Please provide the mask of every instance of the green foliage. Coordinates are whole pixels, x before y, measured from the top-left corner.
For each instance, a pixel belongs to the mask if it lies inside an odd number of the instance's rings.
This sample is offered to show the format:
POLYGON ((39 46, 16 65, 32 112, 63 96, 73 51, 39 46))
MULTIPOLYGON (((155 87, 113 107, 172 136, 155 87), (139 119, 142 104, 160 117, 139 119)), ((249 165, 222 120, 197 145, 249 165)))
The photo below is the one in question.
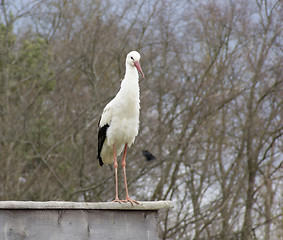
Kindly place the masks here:
POLYGON ((14 91, 26 92, 27 88, 32 88, 34 92, 35 90, 48 91, 52 91, 57 83, 51 78, 54 76, 52 71, 50 67, 52 56, 50 49, 47 43, 41 38, 38 38, 34 40, 24 40, 21 44, 16 56, 14 58, 14 62, 9 66, 10 68, 11 86, 14 91))
MULTIPOLYGON (((0 22, 0 67, 1 71, 0 78, 0 117, 1 121, 0 138, 0 148, 11 151, 2 151, 0 154, 0 164, 5 170, 6 175, 9 175, 9 181, 4 184, 5 188, 9 189, 9 186, 20 184, 18 179, 23 178, 25 182, 34 180, 32 172, 40 165, 41 160, 40 156, 42 151, 48 148, 52 143, 50 135, 54 130, 50 111, 48 110, 47 97, 56 87, 56 80, 54 77, 54 72, 51 67, 52 59, 53 58, 51 49, 47 42, 42 38, 27 34, 32 37, 18 37, 13 32, 13 25, 6 26, 0 22), (5 163, 7 156, 11 159, 8 164, 5 163)), ((8 198, 18 197, 13 194, 7 193, 8 198)), ((22 193, 18 193, 19 198, 22 193)))
MULTIPOLYGON (((13 49, 15 44, 16 38, 17 37, 13 34, 13 30, 12 26, 6 26, 2 23, 0 21, 0 92, 2 96, 4 92, 6 85, 8 81, 8 69, 13 60, 11 49, 13 49)), ((0 107, 1 105, 2 100, 0 97, 0 107)))

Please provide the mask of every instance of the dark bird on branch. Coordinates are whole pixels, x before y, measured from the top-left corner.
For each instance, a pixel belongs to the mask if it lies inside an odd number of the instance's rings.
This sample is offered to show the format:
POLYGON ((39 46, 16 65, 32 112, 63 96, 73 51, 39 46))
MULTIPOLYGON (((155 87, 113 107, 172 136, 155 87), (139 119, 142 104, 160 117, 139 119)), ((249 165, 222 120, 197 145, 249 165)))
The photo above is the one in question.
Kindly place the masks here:
POLYGON ((146 150, 143 150, 142 153, 146 160, 149 161, 155 160, 156 158, 153 154, 146 150))

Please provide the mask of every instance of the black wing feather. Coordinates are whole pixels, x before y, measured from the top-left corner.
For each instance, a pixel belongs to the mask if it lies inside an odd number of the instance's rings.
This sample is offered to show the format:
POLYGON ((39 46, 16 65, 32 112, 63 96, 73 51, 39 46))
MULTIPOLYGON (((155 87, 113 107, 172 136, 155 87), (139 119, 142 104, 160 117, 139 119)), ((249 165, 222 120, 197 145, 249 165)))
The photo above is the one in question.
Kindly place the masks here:
POLYGON ((108 130, 109 124, 107 124, 103 126, 104 127, 99 128, 98 137, 98 153, 97 158, 99 161, 100 166, 103 166, 103 162, 101 157, 101 153, 104 142, 106 138, 107 128, 108 130))

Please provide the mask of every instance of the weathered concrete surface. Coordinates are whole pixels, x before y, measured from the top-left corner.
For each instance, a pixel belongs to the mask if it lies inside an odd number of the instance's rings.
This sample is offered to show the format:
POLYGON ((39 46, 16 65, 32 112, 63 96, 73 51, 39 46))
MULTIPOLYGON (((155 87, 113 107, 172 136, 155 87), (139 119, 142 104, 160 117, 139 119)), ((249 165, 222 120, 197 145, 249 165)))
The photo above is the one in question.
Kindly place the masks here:
POLYGON ((137 205, 113 203, 88 203, 66 202, 28 202, 6 201, 0 203, 0 239, 6 240, 91 240, 95 239, 106 240, 116 240, 120 239, 127 240, 133 239, 138 240, 158 240, 157 221, 157 214, 159 209, 167 209, 172 207, 172 203, 163 201, 159 202, 141 202, 143 205, 137 205))
POLYGON ((116 202, 75 202, 53 201, 40 202, 30 201, 0 201, 0 209, 92 209, 125 210, 156 210, 173 208, 173 205, 171 201, 141 201, 139 206, 136 204, 132 206, 130 203, 122 203, 120 204, 116 202))

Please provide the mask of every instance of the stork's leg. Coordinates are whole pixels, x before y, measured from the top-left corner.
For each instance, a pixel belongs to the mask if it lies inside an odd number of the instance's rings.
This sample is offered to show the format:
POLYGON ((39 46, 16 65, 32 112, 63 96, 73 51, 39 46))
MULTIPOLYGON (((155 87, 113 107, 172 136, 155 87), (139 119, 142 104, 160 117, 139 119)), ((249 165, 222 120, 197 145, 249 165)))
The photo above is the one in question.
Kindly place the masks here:
POLYGON ((121 203, 123 201, 119 200, 118 195, 118 176, 117 172, 118 166, 117 159, 116 155, 115 144, 113 144, 113 148, 114 162, 115 175, 116 189, 116 195, 114 200, 112 201, 121 203))
POLYGON ((127 184, 126 173, 126 158, 127 146, 127 142, 125 145, 123 157, 121 163, 123 168, 124 178, 125 184, 126 196, 125 200, 122 201, 125 202, 129 202, 133 205, 134 203, 139 204, 140 204, 139 202, 130 198, 129 196, 127 184))

